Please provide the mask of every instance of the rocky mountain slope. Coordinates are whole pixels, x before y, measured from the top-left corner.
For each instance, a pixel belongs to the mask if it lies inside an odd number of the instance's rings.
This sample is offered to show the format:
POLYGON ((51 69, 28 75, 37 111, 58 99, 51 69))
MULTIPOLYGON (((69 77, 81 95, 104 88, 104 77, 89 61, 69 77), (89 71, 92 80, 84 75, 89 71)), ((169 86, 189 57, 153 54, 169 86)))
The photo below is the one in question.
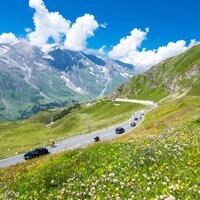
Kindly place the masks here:
POLYGON ((195 45, 187 51, 182 54, 172 58, 170 58, 155 66, 150 69, 143 74, 133 77, 126 83, 122 84, 117 90, 112 93, 111 97, 125 97, 137 99, 143 99, 159 101, 165 97, 174 98, 179 98, 184 95, 192 95, 190 96, 200 95, 200 45, 195 45))
POLYGON ((95 56, 73 51, 61 49, 60 47, 54 47, 48 54, 33 46, 25 42, 21 42, 13 44, 0 44, 0 120, 5 119, 15 119, 26 118, 40 111, 70 104, 79 101, 86 101, 101 97, 109 93, 136 73, 132 65, 127 65, 117 61, 106 59, 101 59, 95 56))

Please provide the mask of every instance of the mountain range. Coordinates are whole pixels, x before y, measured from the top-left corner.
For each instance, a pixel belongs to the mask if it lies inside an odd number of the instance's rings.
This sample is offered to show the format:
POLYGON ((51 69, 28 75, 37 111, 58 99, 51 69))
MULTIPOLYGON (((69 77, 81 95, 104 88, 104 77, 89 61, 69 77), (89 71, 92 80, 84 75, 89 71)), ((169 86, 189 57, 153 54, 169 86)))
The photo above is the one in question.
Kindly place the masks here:
POLYGON ((33 46, 26 42, 19 42, 12 44, 10 43, 0 44, 0 120, 11 120, 27 118, 40 111, 46 110, 71 104, 75 102, 88 101, 101 97, 110 93, 114 89, 118 87, 121 83, 126 82, 129 78, 138 73, 133 66, 116 60, 99 58, 99 57, 81 52, 64 49, 58 46, 55 46, 47 53, 35 46, 33 46))

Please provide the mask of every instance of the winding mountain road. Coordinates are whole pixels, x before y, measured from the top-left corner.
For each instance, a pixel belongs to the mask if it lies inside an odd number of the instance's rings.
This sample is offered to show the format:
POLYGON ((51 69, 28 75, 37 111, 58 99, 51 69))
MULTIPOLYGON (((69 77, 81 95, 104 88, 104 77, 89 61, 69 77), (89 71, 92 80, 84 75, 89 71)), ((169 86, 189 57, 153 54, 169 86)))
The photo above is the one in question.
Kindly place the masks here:
MULTIPOLYGON (((113 126, 103 130, 98 131, 88 134, 84 134, 78 135, 68 138, 65 139, 56 143, 54 147, 48 147, 48 149, 51 154, 55 154, 56 153, 74 149, 79 148, 81 148, 94 143, 94 137, 99 136, 101 141, 110 139, 118 137, 127 133, 128 133, 141 124, 144 119, 144 116, 146 113, 157 107, 157 106, 158 105, 151 101, 136 100, 124 99, 115 99, 115 101, 128 102, 137 103, 150 106, 150 108, 145 110, 144 111, 144 115, 140 114, 140 111, 135 112, 129 120, 120 124, 113 126), (125 129, 125 133, 121 134, 116 134, 114 130, 118 127, 122 127, 125 129), (134 121, 136 122, 136 126, 133 127, 129 124, 134 121), (138 118, 138 121, 133 119, 138 118)), ((25 154, 21 154, 19 155, 18 155, 1 160, 0 161, 0 168, 2 168, 17 164, 23 162, 24 160, 23 155, 25 154)))

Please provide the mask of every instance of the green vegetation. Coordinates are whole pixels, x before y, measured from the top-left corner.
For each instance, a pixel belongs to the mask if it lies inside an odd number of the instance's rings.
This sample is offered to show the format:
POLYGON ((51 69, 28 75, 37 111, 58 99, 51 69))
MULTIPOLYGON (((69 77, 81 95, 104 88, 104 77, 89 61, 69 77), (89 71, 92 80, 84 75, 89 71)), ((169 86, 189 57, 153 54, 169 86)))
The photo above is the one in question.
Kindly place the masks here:
MULTIPOLYGON (((159 134, 165 130, 171 127, 174 127, 179 126, 180 123, 184 123, 194 119, 195 116, 199 116, 200 110, 200 97, 198 96, 188 97, 190 96, 185 96, 184 98, 167 101, 167 102, 159 104, 159 106, 154 110, 153 110, 145 115, 145 119, 144 123, 135 130, 134 133, 138 135, 150 136, 152 134, 159 134)), ((132 134, 128 134, 123 138, 127 140, 131 139, 133 135, 132 134)))
POLYGON ((125 96, 129 98, 151 100, 158 101, 170 95, 174 98, 184 93, 189 96, 193 96, 200 95, 200 45, 196 45, 184 53, 176 57, 170 58, 159 64, 153 67, 143 74, 134 77, 128 82, 122 85, 114 92, 112 96, 117 97, 121 96, 121 98, 125 96))
POLYGON ((105 199, 166 199, 164 200, 178 199, 195 200, 200 198, 200 179, 198 175, 200 168, 200 139, 199 135, 200 127, 200 117, 199 113, 200 109, 200 97, 192 97, 191 100, 187 98, 172 101, 169 103, 164 103, 159 107, 148 114, 145 118, 144 124, 129 134, 119 138, 114 141, 102 142, 84 149, 66 152, 61 154, 43 157, 20 164, 19 165, 0 170, 1 183, 0 188, 1 198, 22 199, 105 199))
MULTIPOLYGON (((0 187, 1 199, 96 199, 133 199, 173 200, 177 199, 192 200, 200 199, 200 178, 199 174, 200 168, 200 101, 199 90, 200 80, 199 76, 200 60, 200 45, 196 45, 180 56, 168 59, 162 63, 152 68, 144 74, 132 78, 130 82, 121 86, 112 96, 154 100, 159 102, 159 106, 145 116, 144 123, 128 134, 123 135, 111 141, 101 142, 83 149, 79 149, 55 155, 39 158, 0 170, 0 187)), ((24 138, 22 129, 32 130, 29 134, 34 143, 34 134, 42 140, 52 134, 56 138, 65 135, 65 130, 69 129, 67 136, 73 133, 88 130, 88 123, 92 124, 97 129, 115 122, 119 122, 129 117, 131 109, 141 109, 138 105, 134 106, 124 103, 106 102, 102 100, 92 104, 83 106, 77 104, 60 112, 50 111, 42 113, 29 120, 13 123, 0 123, 0 132, 5 133, 0 137, 4 139, 9 135, 9 145, 16 140, 16 136, 11 137, 7 132, 11 130, 16 131, 24 138), (44 127, 55 121, 48 129, 44 127), (39 136, 39 130, 42 130, 43 136, 39 136), (46 136, 44 130, 48 131, 46 136), (81 128, 78 127, 81 121, 81 128)))
POLYGON ((59 110, 51 110, 44 112, 38 114, 28 120, 13 122, 0 122, 0 139, 1 137, 0 156, 2 158, 8 156, 13 155, 17 152, 23 152, 28 150, 32 148, 49 145, 53 141, 57 141, 74 135, 87 133, 93 131, 99 130, 124 121, 128 120, 133 112, 144 107, 143 105, 130 103, 119 102, 115 102, 100 100, 93 103, 83 104, 82 105, 78 104, 59 110))

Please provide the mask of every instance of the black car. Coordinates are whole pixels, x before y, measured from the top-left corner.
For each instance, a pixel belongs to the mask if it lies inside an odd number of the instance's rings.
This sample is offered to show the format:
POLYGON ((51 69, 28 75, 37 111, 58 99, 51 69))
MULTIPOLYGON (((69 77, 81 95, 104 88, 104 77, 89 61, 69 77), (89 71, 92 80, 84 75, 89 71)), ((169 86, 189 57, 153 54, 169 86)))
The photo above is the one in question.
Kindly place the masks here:
POLYGON ((138 118, 136 117, 133 119, 136 121, 138 121, 138 118))
POLYGON ((26 160, 34 158, 42 155, 49 154, 49 153, 48 149, 44 148, 37 148, 33 150, 28 152, 24 155, 24 159, 26 160))
POLYGON ((136 123, 135 122, 131 122, 130 125, 131 126, 136 126, 136 123))
POLYGON ((121 127, 117 127, 119 128, 116 128, 115 132, 116 134, 120 134, 125 132, 125 129, 121 127))
POLYGON ((95 142, 101 141, 100 140, 99 136, 98 136, 94 138, 95 142))

